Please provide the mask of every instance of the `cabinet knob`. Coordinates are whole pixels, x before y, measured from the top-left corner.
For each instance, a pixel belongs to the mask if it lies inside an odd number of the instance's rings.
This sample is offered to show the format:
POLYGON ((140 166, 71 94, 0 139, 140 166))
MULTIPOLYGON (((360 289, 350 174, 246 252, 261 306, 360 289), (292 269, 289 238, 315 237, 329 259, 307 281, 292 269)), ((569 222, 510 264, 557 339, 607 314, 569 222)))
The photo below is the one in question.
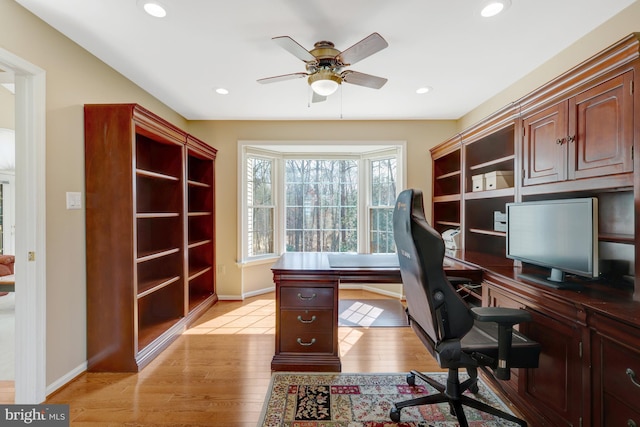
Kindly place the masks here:
POLYGON ((628 377, 629 375, 629 377, 631 381, 635 386, 640 388, 640 382, 637 381, 635 373, 631 368, 627 368, 625 372, 628 377))
POLYGON ((575 139, 575 135, 571 135, 573 136, 569 136, 568 135, 567 140, 569 143, 573 143, 574 142, 576 138, 575 139))
POLYGON ((561 138, 563 139, 558 138, 556 141, 556 144, 561 145, 565 143, 566 139, 567 138, 561 138))
POLYGON ((297 320, 302 323, 309 324, 307 323, 312 323, 316 320, 316 316, 314 315, 310 318, 312 319, 303 319, 301 315, 298 315, 297 320))
POLYGON ((316 341, 315 337, 314 339, 313 337, 310 342, 303 342, 301 338, 297 338, 297 343, 300 345, 305 346, 309 346, 313 345, 316 341))
POLYGON ((628 419, 627 422, 627 426, 630 427, 637 427, 637 426, 636 422, 632 419, 628 419))
POLYGON ((297 296, 300 300, 308 301, 313 299, 317 296, 316 293, 314 293, 310 296, 304 296, 300 293, 298 293, 297 296))

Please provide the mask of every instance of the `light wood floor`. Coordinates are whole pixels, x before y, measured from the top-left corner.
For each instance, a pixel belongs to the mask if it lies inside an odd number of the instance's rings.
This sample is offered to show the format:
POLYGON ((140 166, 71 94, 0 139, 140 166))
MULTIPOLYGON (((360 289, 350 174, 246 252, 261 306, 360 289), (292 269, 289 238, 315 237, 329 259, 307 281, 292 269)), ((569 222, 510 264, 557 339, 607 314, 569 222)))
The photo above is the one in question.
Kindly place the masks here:
MULTIPOLYGON (((47 399, 47 404, 63 403, 70 404, 72 426, 102 426, 147 425, 243 427, 256 427, 271 377, 270 363, 274 352, 275 299, 272 293, 247 299, 242 302, 220 301, 158 357, 138 374, 101 373, 84 373, 47 399)), ((414 369, 425 371, 442 371, 409 327, 353 328, 339 327, 340 347, 343 372, 404 372, 414 369)), ((341 290, 340 297, 349 299, 381 297, 365 291, 341 290)))

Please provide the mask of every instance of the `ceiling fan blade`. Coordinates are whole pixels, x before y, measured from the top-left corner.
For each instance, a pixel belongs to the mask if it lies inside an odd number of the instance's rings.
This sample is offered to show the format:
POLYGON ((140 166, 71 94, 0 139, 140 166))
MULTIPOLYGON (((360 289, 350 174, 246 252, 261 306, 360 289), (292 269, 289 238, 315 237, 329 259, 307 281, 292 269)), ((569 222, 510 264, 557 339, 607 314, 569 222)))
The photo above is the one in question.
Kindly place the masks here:
POLYGON ((278 45, 292 54, 298 58, 305 62, 313 62, 317 60, 311 53, 298 43, 289 36, 280 36, 272 38, 278 45))
POLYGON ((290 80, 298 78, 308 77, 308 74, 303 72, 299 72, 301 73, 294 73, 277 76, 270 77, 266 78, 258 79, 257 82, 262 84, 273 83, 283 81, 290 80))
POLYGON ((375 89, 379 89, 385 85, 388 79, 354 71, 347 70, 340 74, 344 82, 357 85, 375 89))
POLYGON ((377 33, 373 33, 369 36, 340 53, 337 57, 344 65, 351 65, 389 46, 384 38, 377 33))
POLYGON ((327 97, 318 94, 314 91, 312 91, 312 98, 311 102, 314 103, 322 102, 326 101, 327 97))

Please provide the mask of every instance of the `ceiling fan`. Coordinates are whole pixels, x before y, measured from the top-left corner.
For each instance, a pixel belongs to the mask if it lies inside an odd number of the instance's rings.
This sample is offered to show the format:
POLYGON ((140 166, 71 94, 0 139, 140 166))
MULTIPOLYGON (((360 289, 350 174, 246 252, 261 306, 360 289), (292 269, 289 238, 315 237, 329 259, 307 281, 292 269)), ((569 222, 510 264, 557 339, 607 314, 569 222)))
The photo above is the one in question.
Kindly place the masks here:
POLYGON ((260 83, 264 84, 299 78, 307 77, 313 92, 312 102, 318 102, 325 101, 328 96, 334 93, 342 82, 358 85, 375 89, 379 89, 386 83, 387 79, 355 71, 343 69, 387 47, 388 43, 377 32, 372 34, 342 52, 336 49, 334 43, 327 41, 320 41, 314 44, 314 49, 308 51, 289 36, 274 37, 273 40, 280 46, 298 58, 305 62, 307 71, 277 76, 256 80, 260 83))

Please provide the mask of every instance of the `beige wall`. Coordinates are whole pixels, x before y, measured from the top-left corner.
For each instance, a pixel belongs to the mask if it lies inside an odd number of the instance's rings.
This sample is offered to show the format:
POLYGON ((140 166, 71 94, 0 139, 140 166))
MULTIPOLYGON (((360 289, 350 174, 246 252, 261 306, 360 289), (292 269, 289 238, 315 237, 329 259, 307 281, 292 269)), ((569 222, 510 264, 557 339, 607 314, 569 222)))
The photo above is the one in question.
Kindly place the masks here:
MULTIPOLYGON (((67 211, 64 203, 66 191, 84 191, 83 103, 135 102, 209 142, 219 150, 217 164, 217 238, 218 264, 226 266, 226 274, 220 277, 219 292, 226 295, 240 295, 253 289, 242 289, 242 271, 235 267, 236 255, 237 204, 236 191, 237 140, 282 139, 344 140, 353 139, 406 140, 408 145, 407 186, 423 188, 427 201, 430 197, 431 163, 428 154, 428 148, 452 135, 456 129, 463 129, 518 98, 629 33, 639 30, 640 4, 635 4, 593 33, 535 72, 464 117, 458 122, 403 121, 393 122, 322 121, 312 122, 188 122, 122 76, 10 0, 0 0, 0 47, 45 70, 47 74, 46 110, 47 118, 46 196, 47 262, 47 383, 51 384, 66 376, 86 360, 85 265, 85 232, 83 211, 67 211)), ((246 271, 247 282, 260 287, 261 277, 269 276, 268 264, 246 271)))

